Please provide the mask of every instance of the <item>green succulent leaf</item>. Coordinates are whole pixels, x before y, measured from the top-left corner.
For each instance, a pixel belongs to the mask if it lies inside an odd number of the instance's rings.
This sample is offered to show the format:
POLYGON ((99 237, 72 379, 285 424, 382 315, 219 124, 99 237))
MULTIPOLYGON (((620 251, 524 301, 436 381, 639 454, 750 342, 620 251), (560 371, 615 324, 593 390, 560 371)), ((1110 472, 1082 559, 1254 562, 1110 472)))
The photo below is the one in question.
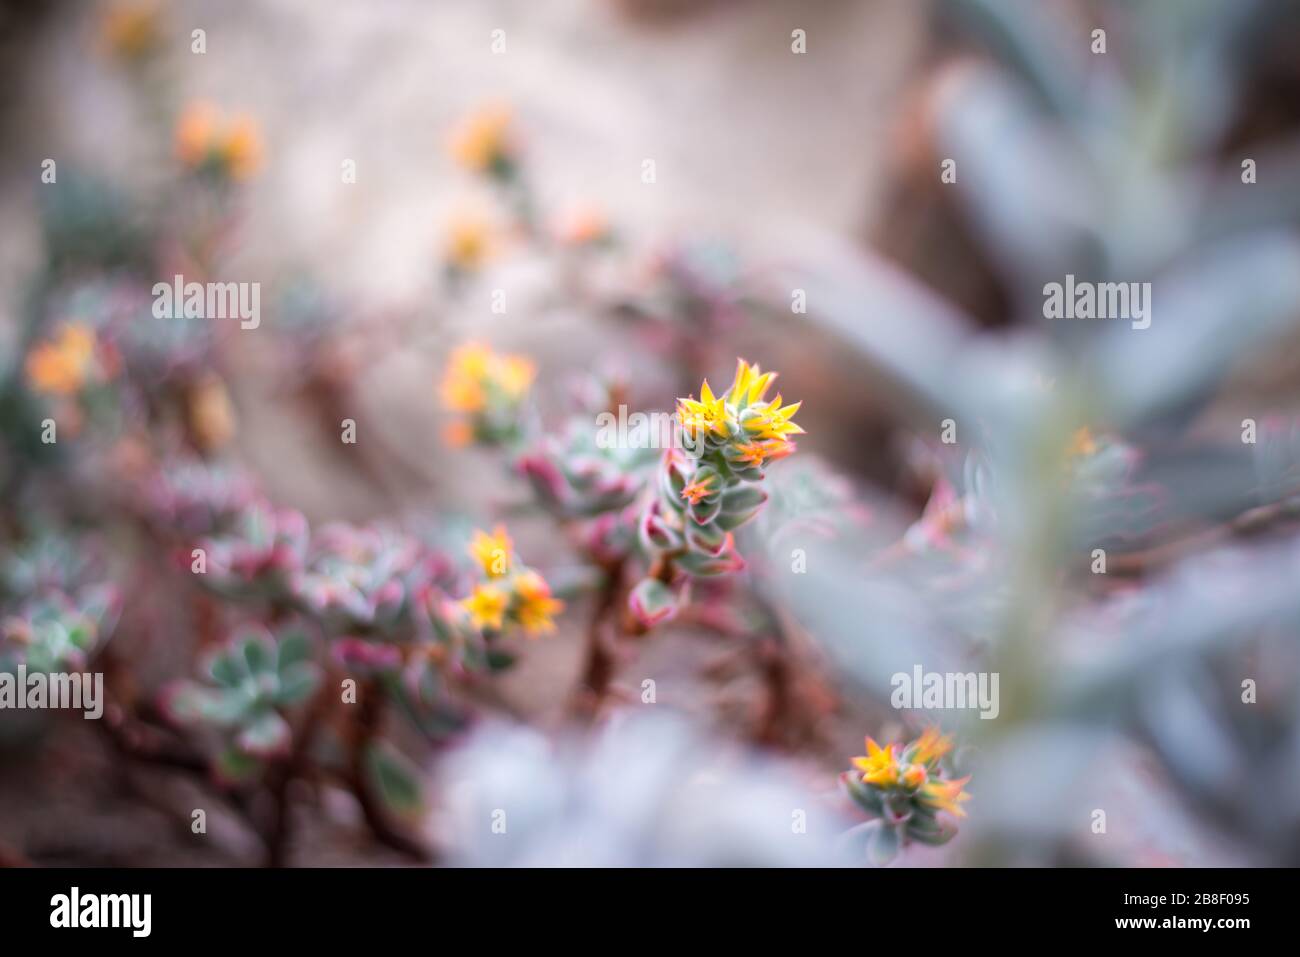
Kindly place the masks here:
POLYGON ((867 852, 869 860, 877 866, 884 866, 894 861, 897 857, 901 848, 901 840, 899 828, 887 826, 882 823, 873 830, 867 844, 867 852))
POLYGON ((258 756, 269 756, 282 753, 288 748, 291 736, 291 729, 283 717, 273 710, 268 709, 262 712, 240 731, 236 740, 238 747, 247 754, 258 756))
POLYGON ((307 699, 318 685, 320 677, 318 668, 309 662, 298 662, 281 669, 278 692, 275 696, 277 702, 284 705, 291 705, 307 699))
POLYGON ((877 817, 883 813, 883 806, 879 791, 862 782, 857 774, 849 772, 841 776, 842 783, 850 797, 866 812, 877 817))
POLYGON ((242 653, 250 673, 254 674, 272 669, 274 660, 274 649, 268 642, 258 637, 249 637, 242 642, 242 653))
POLYGON ((376 792, 391 811, 400 816, 410 816, 420 811, 424 803, 418 770, 402 755, 384 743, 377 743, 368 748, 365 757, 365 769, 369 780, 376 792))
POLYGON ((234 687, 238 685, 246 678, 248 673, 242 657, 232 654, 222 653, 213 658, 209 671, 214 681, 223 686, 234 687))
POLYGON ((310 661, 312 654, 311 642, 303 632, 293 631, 281 636, 278 643, 278 654, 277 661, 279 669, 283 672, 292 666, 302 662, 310 661))

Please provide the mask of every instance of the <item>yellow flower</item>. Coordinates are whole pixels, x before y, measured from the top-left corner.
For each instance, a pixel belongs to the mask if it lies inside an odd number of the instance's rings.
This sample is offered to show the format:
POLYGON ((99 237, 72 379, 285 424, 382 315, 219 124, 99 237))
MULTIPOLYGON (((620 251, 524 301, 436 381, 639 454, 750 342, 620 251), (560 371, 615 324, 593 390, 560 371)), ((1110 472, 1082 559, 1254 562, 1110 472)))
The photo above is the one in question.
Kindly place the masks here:
POLYGON ((239 115, 232 118, 219 145, 219 151, 226 168, 235 180, 245 180, 251 177, 261 164, 262 154, 262 143, 259 128, 250 116, 239 115))
POLYGON ((527 392, 535 376, 536 370, 534 363, 526 357, 517 355, 498 356, 492 370, 494 380, 503 392, 512 399, 518 399, 527 392))
POLYGON ((178 158, 191 169, 197 169, 210 162, 215 162, 223 172, 238 180, 246 179, 254 173, 261 162, 262 148, 259 130, 254 121, 246 115, 237 115, 227 120, 213 104, 205 101, 196 101, 186 106, 178 121, 175 134, 175 147, 178 158))
POLYGON ((484 385, 486 379, 486 364, 491 352, 487 348, 475 343, 469 343, 454 351, 443 381, 442 390, 445 404, 453 410, 472 412, 483 410, 487 401, 484 385))
POLYGON ((453 352, 441 385, 442 400, 448 409, 459 412, 476 413, 486 410, 491 393, 496 392, 513 402, 520 400, 527 392, 535 376, 535 365, 528 357, 517 355, 499 355, 481 343, 471 342, 462 345, 453 352))
POLYGON ((196 168, 207 158, 214 137, 218 119, 217 110, 212 104, 205 101, 196 101, 187 105, 180 115, 175 132, 175 147, 178 156, 185 165, 196 168))
POLYGON ((1091 430, 1085 426, 1078 429, 1073 433, 1070 443, 1066 450, 1066 458, 1070 459, 1081 456, 1086 457, 1095 454, 1097 450, 1097 444, 1091 430))
POLYGON ((942 734, 938 727, 932 726, 927 728, 913 745, 913 760, 919 764, 928 764, 941 758, 951 751, 953 743, 951 738, 942 734))
POLYGON ((211 451, 226 445, 236 433, 236 423, 234 409, 228 392, 222 379, 216 375, 208 374, 198 381, 189 392, 186 410, 189 430, 197 445, 205 451, 211 451))
POLYGON ((725 396, 715 397, 707 380, 702 383, 700 400, 696 400, 692 398, 678 399, 678 417, 682 427, 693 435, 700 431, 711 432, 721 435, 727 434, 727 413, 725 396))
POLYGON ((803 434, 804 430, 790 419, 801 408, 801 402, 783 407, 781 394, 778 394, 774 400, 761 410, 759 416, 752 422, 747 424, 747 428, 758 431, 760 438, 783 440, 789 434, 803 434))
POLYGON ((488 578, 502 578, 510 573, 510 557, 513 551, 513 543, 504 526, 498 524, 490 535, 480 530, 475 531, 470 547, 470 554, 479 562, 488 578))
POLYGON ((452 216, 447 224, 444 246, 444 254, 448 263, 461 270, 470 271, 478 269, 491 257, 495 248, 491 226, 487 219, 475 213, 461 212, 452 216))
POLYGON ((885 787, 896 784, 899 776, 899 766, 894 744, 881 748, 869 735, 865 741, 868 754, 851 759, 854 767, 863 772, 862 782, 885 787))
POLYGON ((500 630, 509 598, 506 593, 494 585, 476 585, 471 595, 462 601, 462 606, 469 615, 474 628, 500 630))
POLYGON ((704 498, 712 492, 712 486, 715 475, 706 475, 703 479, 689 483, 682 490, 681 497, 692 505, 696 505, 704 498))
POLYGON ((555 628, 553 617, 563 611, 564 603, 552 597, 549 586, 537 572, 529 570, 516 577, 513 584, 518 603, 515 614, 528 635, 534 635, 553 632, 555 628))
POLYGON ((502 160, 508 159, 512 150, 510 135, 512 112, 507 105, 500 103, 486 105, 464 119, 452 132, 449 143, 451 155, 460 165, 473 172, 483 172, 502 160))
POLYGON ((461 412, 478 412, 486 407, 486 393, 483 386, 492 357, 491 350, 480 343, 470 342, 462 345, 453 352, 441 385, 443 403, 451 410, 461 412))
POLYGON ((901 780, 904 786, 910 789, 914 789, 926 783, 928 779, 928 773, 924 765, 919 763, 914 763, 906 766, 901 775, 901 780))
POLYGON ((918 798, 922 804, 939 810, 947 811, 958 817, 966 817, 966 812, 959 805, 969 800, 971 795, 964 793, 963 787, 971 779, 967 777, 951 781, 933 779, 927 782, 918 794, 918 798))
POLYGON ((69 323, 62 326, 55 340, 37 346, 29 353, 25 365, 25 371, 29 382, 34 390, 41 394, 66 396, 78 392, 87 382, 94 370, 96 339, 93 329, 82 323, 69 323))
POLYGON ((735 406, 740 407, 754 404, 762 400, 775 377, 775 373, 763 373, 757 364, 751 366, 743 359, 737 358, 737 370, 727 399, 735 406))
POLYGON ((161 38, 159 10, 157 0, 124 0, 112 4, 105 10, 100 25, 100 41, 107 51, 128 60, 139 58, 156 48, 161 38))
POLYGON ((735 451, 741 453, 735 460, 741 464, 761 467, 765 462, 778 460, 787 456, 794 451, 793 443, 781 440, 771 440, 764 442, 739 443, 735 447, 735 451))

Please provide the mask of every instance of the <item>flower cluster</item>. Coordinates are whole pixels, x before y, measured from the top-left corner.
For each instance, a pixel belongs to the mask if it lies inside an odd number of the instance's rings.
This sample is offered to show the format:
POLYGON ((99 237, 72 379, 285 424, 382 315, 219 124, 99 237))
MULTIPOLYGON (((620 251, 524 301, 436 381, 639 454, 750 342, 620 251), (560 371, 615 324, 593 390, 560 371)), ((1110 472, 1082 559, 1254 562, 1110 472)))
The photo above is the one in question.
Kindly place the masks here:
POLYGON ((463 446, 472 443, 507 444, 518 439, 522 433, 521 419, 523 406, 536 372, 534 363, 525 356, 496 353, 481 343, 471 342, 462 345, 453 352, 441 384, 441 395, 445 407, 461 416, 447 430, 447 439, 451 444, 463 446))
POLYGON ((112 377, 117 367, 116 353, 100 342, 94 330, 84 323, 69 322, 61 325, 52 338, 40 342, 28 353, 25 364, 25 371, 28 382, 33 391, 42 395, 59 398, 75 396, 86 388, 103 383, 112 377))
POLYGON ((452 158, 466 170, 502 179, 508 179, 515 174, 518 148, 512 127, 513 113, 507 104, 492 103, 481 107, 464 118, 453 130, 449 138, 449 148, 452 158))
POLYGON ((463 579, 447 558, 414 538, 382 525, 354 526, 336 521, 312 533, 301 514, 256 502, 238 514, 228 531, 200 539, 194 554, 201 583, 227 598, 264 603, 274 612, 307 615, 335 644, 336 657, 373 670, 403 666, 416 647, 438 660, 466 664, 465 655, 473 656, 481 633, 496 635, 515 625, 531 635, 554 630, 553 618, 563 607, 540 574, 519 562, 505 527, 498 526, 492 534, 477 532, 470 549, 481 577, 464 600, 450 597, 462 589, 463 579))
POLYGON ((475 628, 491 633, 501 632, 507 625, 520 626, 529 637, 555 631, 553 618, 563 610, 564 603, 553 596, 547 583, 536 571, 520 564, 515 554, 513 543, 503 526, 497 526, 491 534, 481 531, 476 532, 469 549, 487 580, 475 585, 473 591, 461 604, 475 628))
POLYGON ((161 9, 157 0, 118 0, 104 8, 99 25, 99 39, 102 47, 106 52, 127 62, 139 61, 159 49, 163 41, 161 9))
POLYGON ((952 740, 932 726, 907 746, 892 744, 882 747, 869 736, 865 741, 867 754, 851 760, 855 770, 841 774, 841 782, 853 801, 874 819, 868 851, 876 863, 887 863, 911 840, 930 845, 943 845, 956 834, 956 826, 938 818, 939 811, 965 818, 962 806, 970 797, 964 790, 970 776, 953 779, 942 763, 952 749, 952 740))
POLYGON ((676 415, 683 430, 683 449, 671 449, 665 456, 653 499, 645 506, 640 523, 640 540, 645 550, 656 557, 656 570, 633 589, 629 606, 641 624, 648 627, 673 616, 681 594, 673 588, 690 576, 718 575, 739 570, 744 564, 734 545, 733 532, 756 515, 768 496, 758 485, 770 463, 792 454, 796 446, 789 436, 804 432, 792 419, 801 403, 785 405, 781 396, 766 398, 776 375, 740 359, 730 389, 716 396, 705 380, 699 398, 680 399, 676 415))
MULTIPOLYGON (((514 628, 532 636, 554 630, 554 617, 564 608, 540 573, 522 564, 504 527, 476 535, 470 546, 473 568, 463 569, 426 542, 382 524, 329 523, 313 530, 299 512, 274 507, 223 470, 185 462, 145 485, 146 499, 162 512, 151 523, 161 530, 170 518, 173 542, 185 545, 184 557, 198 584, 229 602, 220 615, 234 617, 231 635, 212 651, 202 680, 174 682, 162 698, 163 713, 177 726, 205 732, 220 742, 213 770, 228 782, 247 781, 289 754, 301 729, 312 728, 323 699, 315 693, 327 673, 350 678, 395 701, 415 725, 434 738, 461 726, 465 717, 451 684, 511 664, 515 658, 494 645, 514 628)), ((379 760, 370 748, 366 761, 379 760)))
POLYGON ((212 176, 219 180, 247 181, 257 170, 262 160, 261 135, 255 122, 246 115, 225 116, 215 105, 205 101, 198 101, 188 105, 179 118, 175 133, 175 148, 177 156, 187 169, 212 176))
POLYGON ((453 278, 476 271, 494 256, 498 248, 498 237, 496 227, 489 217, 474 209, 457 210, 445 223, 443 256, 449 275, 453 278))

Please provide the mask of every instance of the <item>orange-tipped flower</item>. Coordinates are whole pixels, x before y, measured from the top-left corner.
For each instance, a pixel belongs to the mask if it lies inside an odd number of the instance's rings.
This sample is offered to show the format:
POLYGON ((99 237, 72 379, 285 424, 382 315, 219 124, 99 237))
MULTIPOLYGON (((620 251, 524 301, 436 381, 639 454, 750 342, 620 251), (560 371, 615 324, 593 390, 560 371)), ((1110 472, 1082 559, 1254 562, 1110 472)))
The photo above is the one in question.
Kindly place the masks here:
POLYGON ((738 407, 745 407, 762 401, 768 389, 776 377, 775 373, 763 373, 757 364, 751 365, 741 358, 737 359, 737 369, 727 397, 729 402, 738 407))
POLYGON ((515 148, 511 132, 512 112, 508 105, 501 103, 492 103, 482 107, 464 119, 454 128, 450 137, 449 146, 452 157, 463 167, 472 172, 487 172, 500 169, 502 165, 512 159, 515 148))
POLYGON ((1066 450, 1066 457, 1070 459, 1090 456, 1096 453, 1098 447, 1095 437, 1087 426, 1078 428, 1072 435, 1071 440, 1066 450))
POLYGON ((176 126, 175 143, 176 154, 183 164, 193 170, 210 169, 235 180, 248 180, 261 164, 262 146, 259 129, 251 118, 242 114, 226 117, 211 102, 197 101, 188 105, 183 111, 176 126))
POLYGON ((514 615, 527 634, 533 636, 555 631, 554 617, 563 611, 565 603, 551 596, 550 588, 541 575, 532 570, 527 570, 516 577, 513 583, 515 600, 514 615))
POLYGON ((462 601, 462 605, 468 614, 471 622, 475 628, 498 630, 502 628, 509 597, 506 592, 494 585, 481 584, 476 586, 470 596, 462 601))
POLYGON ((482 343, 470 342, 458 347, 453 353, 440 385, 441 398, 445 407, 464 416, 447 434, 453 444, 462 445, 475 441, 490 444, 509 442, 518 438, 522 428, 522 410, 536 372, 533 362, 525 356, 498 354, 482 343))
POLYGON ((663 579, 645 578, 628 598, 631 611, 647 625, 667 618, 685 589, 665 587, 667 582, 732 573, 744 567, 744 560, 735 550, 732 532, 756 516, 769 498, 759 485, 769 464, 794 452, 795 445, 784 436, 803 431, 790 420, 799 404, 783 407, 779 395, 773 403, 765 398, 777 375, 739 358, 733 380, 726 392, 716 393, 707 379, 701 384, 700 397, 678 398, 676 416, 683 433, 682 446, 664 457, 656 495, 643 507, 638 534, 643 545, 669 566, 663 579), (652 606, 655 613, 641 613, 652 606))
POLYGON ((514 402, 523 398, 537 373, 532 360, 520 355, 501 355, 479 342, 468 342, 451 353, 451 360, 442 379, 442 403, 453 412, 483 412, 491 403, 503 401, 514 402))
POLYGON ((927 764, 940 759, 951 751, 953 743, 951 738, 942 734, 937 726, 927 727, 911 748, 912 760, 919 764, 927 764))
POLYGON ((716 475, 710 474, 701 479, 692 482, 685 486, 681 493, 682 498, 692 505, 696 505, 713 491, 713 486, 716 475))
POLYGON ((852 763, 862 774, 862 780, 866 783, 886 787, 896 784, 898 780, 899 766, 894 744, 883 748, 869 735, 865 740, 867 755, 853 758, 852 763))
POLYGON ((484 573, 490 578, 501 578, 510 574, 510 557, 513 551, 513 543, 504 526, 498 524, 491 535, 476 529, 470 548, 471 554, 483 569, 484 573))
POLYGON ((949 812, 958 817, 965 818, 967 814, 960 804, 970 800, 970 795, 964 792, 964 786, 971 779, 967 776, 956 780, 949 781, 934 779, 927 782, 918 794, 918 800, 925 806, 949 812))
POLYGON ((128 61, 141 59, 158 48, 162 40, 161 17, 157 0, 119 0, 108 5, 103 14, 99 27, 100 42, 107 52, 128 61))
POLYGON ((63 324, 53 340, 41 344, 32 349, 25 362, 25 372, 29 383, 34 391, 45 395, 64 396, 75 394, 98 376, 101 370, 96 360, 97 339, 93 330, 86 323, 74 323, 63 324))
POLYGON ((877 863, 887 863, 911 840, 934 846, 945 843, 957 833, 956 823, 938 817, 938 812, 945 812, 962 819, 967 815, 962 805, 971 799, 964 789, 970 778, 951 779, 942 761, 952 751, 952 741, 936 727, 926 729, 919 738, 905 746, 896 744, 882 747, 869 736, 866 740, 868 755, 852 759, 853 770, 844 772, 840 777, 841 785, 856 804, 878 823, 878 838, 868 846, 868 852, 877 863))
POLYGON ((905 767, 900 778, 904 787, 910 790, 914 790, 920 787, 926 783, 928 779, 928 772, 923 764, 910 764, 905 767))
POLYGON ((449 266, 464 272, 472 272, 480 268, 495 255, 497 248, 497 238, 493 227, 488 218, 475 212, 461 211, 450 217, 446 225, 444 244, 444 257, 449 266))
POLYGON ((702 432, 715 434, 721 436, 726 435, 728 430, 728 421, 725 396, 714 396, 707 379, 701 386, 701 399, 688 398, 678 399, 678 419, 683 428, 693 436, 702 432))

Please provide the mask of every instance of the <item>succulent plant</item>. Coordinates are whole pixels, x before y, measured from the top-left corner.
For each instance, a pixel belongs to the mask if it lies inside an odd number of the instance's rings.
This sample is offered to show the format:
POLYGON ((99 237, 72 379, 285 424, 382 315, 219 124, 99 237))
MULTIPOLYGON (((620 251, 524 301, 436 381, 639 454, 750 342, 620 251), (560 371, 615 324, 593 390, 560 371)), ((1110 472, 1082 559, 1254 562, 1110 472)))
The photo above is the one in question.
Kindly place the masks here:
POLYGON ((0 636, 0 671, 11 673, 21 663, 29 670, 49 673, 64 670, 82 670, 115 626, 120 603, 116 590, 106 584, 81 589, 75 597, 60 591, 49 591, 24 603, 17 611, 4 619, 0 636))
POLYGON ((740 359, 730 390, 715 396, 706 380, 702 385, 700 399, 680 399, 676 416, 684 432, 683 449, 670 449, 664 456, 654 494, 643 510, 640 527, 640 543, 656 560, 651 574, 636 585, 630 596, 630 609, 643 626, 649 627, 674 615, 689 577, 725 574, 745 567, 735 547, 733 532, 754 517, 768 497, 759 486, 769 464, 794 452, 795 445, 787 436, 804 432, 792 419, 801 404, 784 405, 781 395, 769 400, 766 396, 776 375, 740 359))
POLYGON ((292 510, 277 509, 259 500, 240 512, 231 530, 200 539, 198 545, 205 557, 206 570, 197 576, 200 582, 219 594, 232 598, 283 601, 291 595, 292 584, 301 571, 306 558, 309 535, 307 522, 301 514, 292 510))
POLYGON ((292 733, 284 712, 307 700, 320 683, 321 669, 314 663, 310 641, 302 631, 288 627, 274 634, 258 626, 247 626, 208 659, 206 682, 182 681, 169 688, 164 697, 164 710, 176 723, 207 726, 219 730, 229 746, 220 761, 223 769, 239 777, 259 760, 283 755, 289 749, 292 733))
POLYGON ((941 762, 952 749, 952 741, 934 728, 929 728, 916 740, 905 746, 894 744, 881 747, 870 737, 866 738, 867 755, 853 759, 854 771, 844 772, 839 780, 856 805, 874 819, 869 827, 867 849, 870 859, 877 864, 888 864, 910 840, 931 845, 942 845, 956 835, 956 826, 937 817, 941 811, 963 818, 966 814, 961 805, 971 797, 963 790, 970 777, 953 779, 941 762))
POLYGON ((529 481, 539 502, 553 514, 564 519, 589 518, 623 509, 634 502, 644 487, 657 453, 648 448, 633 448, 619 443, 598 443, 590 415, 571 420, 557 433, 547 435, 517 461, 517 468, 529 481))
POLYGON ((450 570, 446 561, 426 550, 417 540, 387 527, 332 523, 321 527, 313 536, 302 566, 291 578, 290 588, 298 605, 324 626, 328 634, 375 634, 387 637, 409 637, 412 631, 411 619, 425 590, 440 578, 445 579, 450 570))
POLYGON ((140 492, 140 506, 148 518, 162 531, 188 538, 230 530, 238 517, 260 499, 255 483, 241 470, 227 464, 213 463, 193 458, 179 458, 167 462, 145 480, 140 492))

